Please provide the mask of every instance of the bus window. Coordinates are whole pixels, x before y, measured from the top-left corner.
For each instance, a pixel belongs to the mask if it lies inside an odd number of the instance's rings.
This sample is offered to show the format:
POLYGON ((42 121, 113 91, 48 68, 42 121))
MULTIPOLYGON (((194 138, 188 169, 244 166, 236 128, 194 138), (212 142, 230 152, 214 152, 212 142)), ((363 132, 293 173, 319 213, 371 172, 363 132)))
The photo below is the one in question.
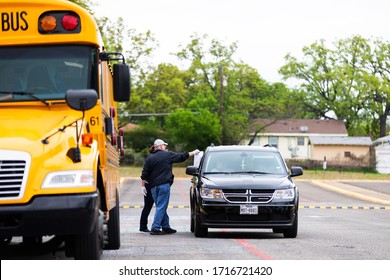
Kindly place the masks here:
MULTIPOLYGON (((91 63, 91 60, 97 60, 97 51, 88 46, 30 46, 28 47, 8 47, 0 48, 0 68, 4 74, 0 76, 0 97, 6 93, 27 92, 37 94, 43 99, 63 99, 68 89, 87 89, 89 88, 97 90, 97 69, 96 62, 91 63)), ((27 100, 31 101, 30 97, 22 95, 15 95, 14 100, 21 101, 27 100)))
POLYGON ((47 68, 45 65, 40 64, 40 65, 33 66, 29 72, 27 79, 27 85, 26 90, 27 92, 38 93, 42 92, 51 93, 58 91, 55 86, 54 84, 47 68))

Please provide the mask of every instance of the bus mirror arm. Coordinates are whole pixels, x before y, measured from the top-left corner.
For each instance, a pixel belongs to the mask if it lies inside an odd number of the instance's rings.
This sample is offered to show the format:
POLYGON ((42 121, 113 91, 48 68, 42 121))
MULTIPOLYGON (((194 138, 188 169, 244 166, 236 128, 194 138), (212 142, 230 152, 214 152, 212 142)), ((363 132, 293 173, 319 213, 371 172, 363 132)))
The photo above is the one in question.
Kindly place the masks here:
POLYGON ((100 60, 103 61, 117 61, 121 60, 124 65, 125 63, 125 59, 122 53, 116 52, 101 52, 99 55, 100 60))
POLYGON ((57 131, 43 139, 40 141, 44 144, 49 144, 49 138, 50 138, 60 132, 64 132, 66 128, 71 126, 75 123, 81 119, 79 119, 75 121, 58 129, 57 131))
POLYGON ((91 109, 96 105, 97 101, 97 94, 95 90, 68 90, 65 96, 66 102, 69 107, 75 110, 82 111, 82 118, 75 121, 70 124, 58 129, 55 133, 51 134, 41 141, 44 145, 49 143, 48 139, 59 132, 63 132, 68 127, 76 123, 76 139, 77 147, 70 148, 67 153, 67 155, 74 163, 81 162, 81 152, 79 146, 79 142, 81 134, 81 130, 83 126, 85 114, 85 111, 91 109), (79 132, 78 121, 82 121, 79 132))
POLYGON ((80 127, 80 131, 79 132, 78 121, 76 121, 76 139, 77 147, 70 148, 67 153, 67 155, 74 163, 81 162, 81 152, 79 146, 80 138, 85 116, 85 111, 91 109, 96 105, 98 97, 96 91, 91 89, 85 90, 68 90, 65 96, 66 102, 70 108, 75 110, 82 111, 82 117, 81 119, 82 123, 80 127))
MULTIPOLYGON (((81 152, 79 146, 79 141, 81 133, 78 128, 78 121, 84 121, 84 110, 83 112, 83 118, 78 119, 75 121, 58 129, 58 130, 41 141, 44 144, 49 144, 49 138, 50 138, 60 132, 64 132, 66 128, 76 124, 76 131, 77 147, 70 148, 67 153, 67 155, 74 163, 81 162, 81 152)), ((81 129, 83 125, 81 125, 80 129, 81 129)))
POLYGON ((114 101, 119 102, 126 102, 130 100, 131 83, 130 78, 130 69, 126 62, 124 57, 122 53, 116 52, 102 52, 98 55, 101 61, 122 61, 122 64, 118 63, 113 65, 113 73, 114 83, 113 87, 114 93, 114 101))

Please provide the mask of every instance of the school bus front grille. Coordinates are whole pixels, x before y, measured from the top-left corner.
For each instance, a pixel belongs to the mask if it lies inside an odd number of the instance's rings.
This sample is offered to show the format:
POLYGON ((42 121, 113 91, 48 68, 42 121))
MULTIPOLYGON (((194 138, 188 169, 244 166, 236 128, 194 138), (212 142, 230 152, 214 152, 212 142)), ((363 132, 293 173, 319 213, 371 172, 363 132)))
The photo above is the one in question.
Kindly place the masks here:
POLYGON ((24 172, 26 167, 26 161, 20 160, 0 160, 0 198, 13 198, 19 196, 22 188, 24 172))

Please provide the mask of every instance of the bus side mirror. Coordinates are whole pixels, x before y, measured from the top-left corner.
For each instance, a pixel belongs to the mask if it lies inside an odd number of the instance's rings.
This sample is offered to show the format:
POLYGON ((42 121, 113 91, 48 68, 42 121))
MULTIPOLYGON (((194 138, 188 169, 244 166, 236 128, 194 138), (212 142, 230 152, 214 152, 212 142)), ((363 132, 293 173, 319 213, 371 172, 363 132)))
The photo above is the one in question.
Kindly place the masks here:
POLYGON ((130 99, 130 70, 128 65, 123 63, 124 64, 114 64, 113 69, 114 81, 114 100, 118 102, 122 102, 129 101, 130 99))
POLYGON ((96 105, 98 97, 96 91, 92 89, 82 89, 80 90, 69 90, 66 92, 65 99, 68 106, 73 109, 79 111, 85 111, 91 109, 96 105))

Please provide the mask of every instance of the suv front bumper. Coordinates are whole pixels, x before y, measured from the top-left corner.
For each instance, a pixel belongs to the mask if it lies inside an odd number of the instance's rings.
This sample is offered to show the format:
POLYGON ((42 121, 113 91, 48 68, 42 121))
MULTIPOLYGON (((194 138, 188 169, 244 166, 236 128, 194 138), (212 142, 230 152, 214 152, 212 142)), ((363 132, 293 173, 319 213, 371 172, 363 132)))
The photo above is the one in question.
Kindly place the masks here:
POLYGON ((293 204, 285 205, 258 205, 258 214, 240 214, 240 205, 233 205, 229 204, 223 205, 208 205, 203 204, 199 212, 199 215, 202 225, 212 228, 288 228, 292 226, 296 216, 298 213, 298 205, 293 204))

